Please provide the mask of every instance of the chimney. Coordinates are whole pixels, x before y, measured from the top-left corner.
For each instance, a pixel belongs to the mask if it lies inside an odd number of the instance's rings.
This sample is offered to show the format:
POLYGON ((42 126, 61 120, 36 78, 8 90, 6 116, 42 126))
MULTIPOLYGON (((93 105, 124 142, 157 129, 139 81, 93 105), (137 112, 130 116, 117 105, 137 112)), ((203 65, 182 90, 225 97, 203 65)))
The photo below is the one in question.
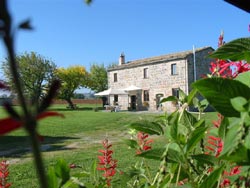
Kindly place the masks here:
POLYGON ((125 56, 123 52, 122 52, 119 58, 119 65, 125 64, 125 56))

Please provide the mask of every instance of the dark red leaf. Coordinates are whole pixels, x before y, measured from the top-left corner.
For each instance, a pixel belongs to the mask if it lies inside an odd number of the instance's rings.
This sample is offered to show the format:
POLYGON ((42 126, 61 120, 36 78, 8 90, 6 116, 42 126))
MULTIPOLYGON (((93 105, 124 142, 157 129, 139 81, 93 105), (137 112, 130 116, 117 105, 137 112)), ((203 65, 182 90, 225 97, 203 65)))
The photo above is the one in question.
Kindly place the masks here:
POLYGON ((7 86, 2 82, 0 82, 0 89, 7 90, 9 90, 9 87, 7 86))
MULTIPOLYGON (((18 121, 11 117, 7 117, 9 118, 1 119, 0 120, 0 135, 2 135, 6 133, 10 132, 21 127, 22 125, 21 121, 18 121)), ((55 112, 44 112, 42 113, 37 116, 37 120, 38 120, 48 117, 53 116, 57 116, 64 117, 63 114, 62 114, 55 112)))
POLYGON ((44 112, 40 114, 37 116, 37 120, 39 120, 47 117, 54 116, 59 116, 63 118, 64 118, 64 115, 60 113, 56 112, 48 111, 49 112, 44 112))
POLYGON ((16 129, 21 127, 22 126, 21 122, 14 119, 10 117, 4 119, 0 119, 0 135, 2 135, 16 129))

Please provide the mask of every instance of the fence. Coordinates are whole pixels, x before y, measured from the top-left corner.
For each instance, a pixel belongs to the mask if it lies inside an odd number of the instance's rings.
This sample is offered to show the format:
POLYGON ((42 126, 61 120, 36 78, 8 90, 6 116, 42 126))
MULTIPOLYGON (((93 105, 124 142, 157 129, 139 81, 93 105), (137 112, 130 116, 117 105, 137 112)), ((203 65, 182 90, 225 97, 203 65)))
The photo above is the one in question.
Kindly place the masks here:
MULTIPOLYGON (((100 99, 72 99, 72 102, 75 104, 102 104, 102 100, 100 99)), ((53 103, 54 104, 68 104, 67 101, 63 100, 62 100, 56 99, 58 100, 54 100, 53 103)), ((13 104, 14 105, 19 105, 19 102, 15 99, 12 100, 8 98, 4 100, 7 100, 13 104)), ((1 104, 1 99, 0 101, 0 106, 1 104)))
MULTIPOLYGON (((102 100, 100 99, 72 99, 73 104, 102 104, 102 100)), ((67 104, 67 101, 63 100, 55 100, 54 99, 53 104, 67 104)))

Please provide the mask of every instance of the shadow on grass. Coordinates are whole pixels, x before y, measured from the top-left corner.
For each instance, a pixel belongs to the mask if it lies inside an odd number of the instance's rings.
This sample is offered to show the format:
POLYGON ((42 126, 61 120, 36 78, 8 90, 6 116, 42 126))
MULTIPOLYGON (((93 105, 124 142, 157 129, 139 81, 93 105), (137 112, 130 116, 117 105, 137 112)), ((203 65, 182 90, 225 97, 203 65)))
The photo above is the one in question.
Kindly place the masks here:
POLYGON ((92 111, 96 108, 99 110, 102 110, 103 108, 104 107, 80 107, 76 109, 71 109, 64 107, 66 108, 52 108, 49 110, 54 111, 92 111))
MULTIPOLYGON (((0 139, 0 157, 21 157, 26 154, 30 152, 31 152, 31 146, 30 141, 28 136, 1 136, 0 139)), ((44 151, 51 151, 64 150, 68 150, 71 148, 64 147, 67 145, 63 144, 66 140, 80 139, 79 138, 73 137, 68 137, 58 136, 60 137, 43 136, 43 140, 41 143, 41 150, 44 151)))

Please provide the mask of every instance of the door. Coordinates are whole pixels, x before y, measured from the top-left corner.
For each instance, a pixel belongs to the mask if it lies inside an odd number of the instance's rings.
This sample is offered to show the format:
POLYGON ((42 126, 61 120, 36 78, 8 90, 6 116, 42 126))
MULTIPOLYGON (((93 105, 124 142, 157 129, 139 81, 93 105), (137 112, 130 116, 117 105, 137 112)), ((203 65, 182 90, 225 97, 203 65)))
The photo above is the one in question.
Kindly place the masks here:
POLYGON ((130 99, 131 99, 131 107, 130 105, 131 109, 132 110, 136 110, 136 96, 134 95, 132 95, 130 99))
POLYGON ((158 111, 159 107, 161 107, 160 101, 161 99, 164 95, 162 94, 156 94, 156 108, 158 111))

